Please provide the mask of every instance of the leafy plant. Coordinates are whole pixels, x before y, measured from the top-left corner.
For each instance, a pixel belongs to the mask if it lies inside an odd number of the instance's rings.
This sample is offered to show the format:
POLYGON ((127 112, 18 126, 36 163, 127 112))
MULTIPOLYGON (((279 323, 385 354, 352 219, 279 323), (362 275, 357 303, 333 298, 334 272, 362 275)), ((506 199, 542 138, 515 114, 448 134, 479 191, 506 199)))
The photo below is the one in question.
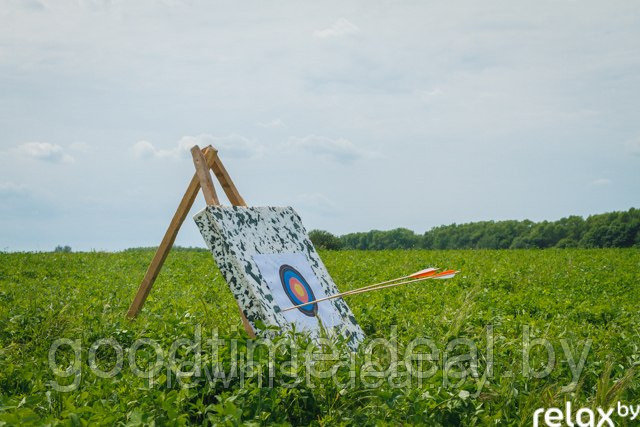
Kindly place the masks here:
MULTIPOLYGON (((440 351, 438 359, 421 367, 437 367, 433 376, 396 387, 385 382, 373 388, 358 381, 351 387, 349 369, 336 371, 337 382, 330 378, 318 378, 296 385, 291 378, 304 372, 300 365, 290 373, 280 369, 296 354, 302 356, 309 338, 291 333, 274 336, 275 342, 295 342, 294 350, 283 350, 275 355, 275 385, 264 387, 270 357, 264 349, 254 349, 258 365, 250 378, 210 383, 184 379, 191 387, 180 387, 173 370, 163 368, 153 382, 132 373, 128 351, 138 338, 150 338, 167 351, 176 338, 194 339, 199 324, 204 344, 216 327, 220 337, 237 340, 237 352, 245 355, 253 344, 242 331, 236 304, 209 253, 185 250, 171 253, 140 316, 133 322, 123 317, 153 254, 153 250, 133 250, 117 253, 0 253, 0 424, 86 425, 215 424, 371 425, 379 423, 449 425, 529 425, 536 407, 562 406, 566 400, 577 406, 609 405, 617 400, 640 404, 640 383, 635 371, 640 363, 640 313, 636 302, 640 289, 640 253, 637 249, 549 250, 471 250, 325 251, 320 254, 341 291, 402 275, 429 266, 457 268, 463 272, 454 280, 425 282, 346 298, 368 339, 354 355, 343 345, 338 345, 340 361, 353 357, 360 376, 365 360, 364 348, 376 338, 391 336, 401 355, 416 336, 431 339, 440 351), (58 337, 79 343, 82 380, 76 391, 56 392, 50 381, 70 384, 75 379, 55 376, 48 359, 49 348, 58 337), (101 338, 114 338, 123 348, 123 372, 114 378, 101 378, 92 374, 88 356, 91 345, 101 338), (557 360, 549 376, 534 378, 523 374, 523 329, 526 325, 529 340, 544 338, 550 341, 557 360), (470 340, 478 346, 477 374, 459 378, 442 371, 443 353, 456 340, 470 340), (574 388, 571 366, 564 355, 566 345, 577 358, 587 342, 591 343, 583 370, 574 388), (493 334, 493 375, 488 373, 489 329, 493 334)), ((118 352, 106 345, 96 352, 98 367, 106 372, 117 364, 118 352)), ((147 345, 135 353, 135 361, 142 371, 154 366, 157 354, 147 345)), ((72 346, 61 346, 54 361, 61 370, 73 365, 75 354, 72 346)), ((547 354, 544 346, 537 346, 527 356, 533 370, 545 365, 547 354)), ((227 345, 218 354, 219 367, 227 373, 233 365, 233 353, 227 345)), ((208 346, 203 345, 202 364, 211 373, 216 365, 208 346)), ((384 367, 390 363, 390 354, 376 350, 373 360, 384 367)), ((178 360, 188 364, 194 354, 185 346, 178 349, 178 360)), ((452 364, 452 373, 472 368, 468 361, 452 364)), ((448 360, 467 351, 462 345, 451 350, 448 360)))

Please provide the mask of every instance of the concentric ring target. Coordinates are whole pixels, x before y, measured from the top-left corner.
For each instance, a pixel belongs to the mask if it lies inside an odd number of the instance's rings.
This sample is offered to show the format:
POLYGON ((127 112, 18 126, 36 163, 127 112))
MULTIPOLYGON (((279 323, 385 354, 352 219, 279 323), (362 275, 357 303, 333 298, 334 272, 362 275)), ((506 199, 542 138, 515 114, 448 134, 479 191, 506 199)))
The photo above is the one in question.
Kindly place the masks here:
MULTIPOLYGON (((289 265, 285 264, 279 268, 279 273, 283 289, 293 305, 298 305, 317 300, 311 288, 303 276, 296 269, 289 265)), ((316 317, 318 309, 317 302, 314 302, 297 308, 298 310, 304 314, 311 317, 316 317)))

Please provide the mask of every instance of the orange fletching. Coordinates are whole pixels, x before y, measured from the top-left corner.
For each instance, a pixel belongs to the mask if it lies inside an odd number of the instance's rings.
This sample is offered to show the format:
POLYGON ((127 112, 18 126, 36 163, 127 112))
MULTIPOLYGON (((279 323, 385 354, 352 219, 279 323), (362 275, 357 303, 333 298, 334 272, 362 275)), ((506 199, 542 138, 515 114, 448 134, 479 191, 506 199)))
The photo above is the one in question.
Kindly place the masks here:
POLYGON ((427 277, 436 274, 437 269, 435 268, 428 268, 414 273, 407 277, 413 278, 411 279, 427 277))
POLYGON ((459 271, 455 270, 446 270, 444 271, 443 271, 434 275, 433 278, 444 279, 451 278, 455 276, 459 271))

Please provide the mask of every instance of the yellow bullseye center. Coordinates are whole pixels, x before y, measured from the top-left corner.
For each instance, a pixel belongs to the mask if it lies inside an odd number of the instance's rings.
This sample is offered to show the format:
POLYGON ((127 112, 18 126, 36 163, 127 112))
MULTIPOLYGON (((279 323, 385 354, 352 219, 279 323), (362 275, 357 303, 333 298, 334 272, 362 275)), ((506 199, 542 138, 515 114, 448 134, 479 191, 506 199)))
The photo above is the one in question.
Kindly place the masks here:
POLYGON ((309 297, 304 287, 300 282, 300 281, 294 278, 293 277, 290 281, 290 286, 292 291, 297 298, 303 302, 307 302, 309 297))

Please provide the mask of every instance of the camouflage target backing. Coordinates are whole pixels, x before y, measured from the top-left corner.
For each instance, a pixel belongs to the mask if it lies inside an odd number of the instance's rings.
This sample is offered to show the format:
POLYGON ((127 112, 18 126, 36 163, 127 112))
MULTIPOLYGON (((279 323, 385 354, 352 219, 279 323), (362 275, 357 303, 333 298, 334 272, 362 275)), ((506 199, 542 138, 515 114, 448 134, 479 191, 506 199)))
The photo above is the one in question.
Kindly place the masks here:
POLYGON ((321 326, 342 334, 348 338, 352 345, 356 345, 365 337, 346 303, 340 298, 316 303, 312 301, 339 292, 314 248, 298 215, 292 207, 242 207, 208 206, 196 215, 194 219, 219 268, 244 314, 255 330, 255 322, 260 320, 266 324, 284 328, 294 325, 297 330, 305 330, 315 334, 321 326), (310 302, 298 309, 282 313, 281 309, 310 302))

